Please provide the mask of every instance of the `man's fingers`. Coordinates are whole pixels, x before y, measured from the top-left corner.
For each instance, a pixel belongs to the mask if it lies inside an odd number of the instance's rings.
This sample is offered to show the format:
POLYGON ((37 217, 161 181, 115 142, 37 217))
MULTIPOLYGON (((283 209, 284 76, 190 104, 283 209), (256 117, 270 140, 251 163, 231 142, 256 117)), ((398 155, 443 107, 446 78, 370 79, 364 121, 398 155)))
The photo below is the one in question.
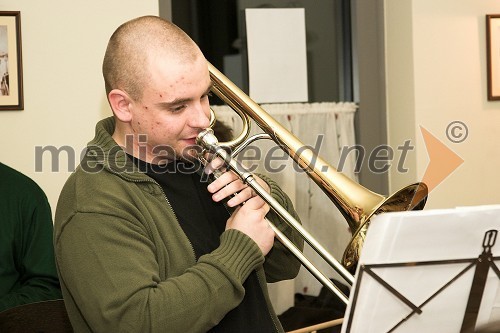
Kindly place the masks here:
POLYGON ((244 206, 243 204, 244 209, 253 209, 255 210, 262 209, 266 211, 266 214, 269 210, 269 207, 262 198, 258 196, 254 196, 245 201, 244 206))
POLYGON ((219 191, 224 189, 230 185, 232 185, 232 190, 231 194, 244 188, 244 184, 240 181, 238 176, 232 172, 229 171, 222 174, 210 184, 207 188, 210 193, 215 193, 219 191))
POLYGON ((239 191, 234 197, 230 199, 227 203, 230 207, 233 207, 241 204, 244 203, 250 199, 255 196, 255 192, 249 187, 245 185, 246 187, 239 191))
POLYGON ((205 166, 204 171, 206 174, 210 174, 217 170, 221 169, 221 171, 225 171, 225 164, 223 160, 223 159, 212 154, 207 154, 207 156, 205 156, 205 159, 210 162, 205 166))

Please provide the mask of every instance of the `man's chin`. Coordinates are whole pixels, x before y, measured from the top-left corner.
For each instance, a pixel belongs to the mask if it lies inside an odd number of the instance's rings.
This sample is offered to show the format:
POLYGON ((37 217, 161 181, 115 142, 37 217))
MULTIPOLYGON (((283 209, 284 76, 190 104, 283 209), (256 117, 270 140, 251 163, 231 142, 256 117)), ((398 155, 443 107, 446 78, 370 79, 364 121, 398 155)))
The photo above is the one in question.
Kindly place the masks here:
POLYGON ((201 146, 196 145, 192 145, 184 148, 182 152, 178 155, 180 155, 182 159, 192 162, 198 161, 198 157, 202 150, 201 146))
POLYGON ((184 154, 181 156, 181 160, 187 161, 193 163, 197 161, 198 161, 197 154, 195 155, 197 156, 188 154, 184 154))

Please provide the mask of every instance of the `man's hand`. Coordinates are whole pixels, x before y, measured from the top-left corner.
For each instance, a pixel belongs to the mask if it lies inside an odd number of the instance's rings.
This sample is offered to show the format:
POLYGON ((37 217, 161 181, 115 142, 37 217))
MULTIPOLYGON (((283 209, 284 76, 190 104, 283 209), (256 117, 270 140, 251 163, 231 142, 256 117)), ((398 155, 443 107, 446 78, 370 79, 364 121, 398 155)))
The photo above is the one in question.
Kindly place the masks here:
POLYGON ((226 229, 236 229, 244 233, 255 241, 261 250, 264 256, 273 248, 275 233, 270 227, 268 222, 265 218, 265 216, 269 210, 269 206, 258 196, 255 196, 247 201, 244 205, 237 207, 236 209, 227 221, 226 229))
MULTIPOLYGON (((246 234, 256 242, 264 255, 268 253, 272 247, 274 242, 274 233, 270 227, 265 217, 271 207, 247 185, 243 183, 239 177, 233 171, 225 171, 218 176, 207 188, 212 195, 213 200, 217 202, 229 198, 226 204, 230 207, 237 207, 228 220, 226 225, 226 229, 236 229, 246 234)), ((217 169, 221 172, 222 162, 219 158, 210 163, 208 170, 212 172, 217 169)), ((269 193, 270 189, 269 185, 263 180, 254 175, 255 180, 269 193)))
MULTIPOLYGON (((238 175, 231 171, 226 171, 223 162, 220 158, 216 158, 210 162, 205 169, 205 172, 211 173, 216 170, 219 171, 219 175, 207 188, 209 192, 213 194, 212 199, 217 202, 229 198, 226 204, 230 207, 235 207, 240 205, 251 198, 257 195, 254 190, 243 182, 238 175)), ((254 179, 270 194, 270 187, 266 182, 257 176, 253 175, 254 179)))

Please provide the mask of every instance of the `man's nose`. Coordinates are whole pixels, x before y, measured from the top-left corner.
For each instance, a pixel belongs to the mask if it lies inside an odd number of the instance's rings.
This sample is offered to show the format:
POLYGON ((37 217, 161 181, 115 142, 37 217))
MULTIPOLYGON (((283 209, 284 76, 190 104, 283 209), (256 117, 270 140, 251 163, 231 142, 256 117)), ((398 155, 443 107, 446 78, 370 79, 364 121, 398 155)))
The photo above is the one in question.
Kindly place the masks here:
POLYGON ((193 113, 190 118, 190 126, 194 128, 202 128, 204 129, 209 127, 210 123, 210 110, 209 106, 202 105, 201 103, 197 103, 194 107, 194 109, 193 113))

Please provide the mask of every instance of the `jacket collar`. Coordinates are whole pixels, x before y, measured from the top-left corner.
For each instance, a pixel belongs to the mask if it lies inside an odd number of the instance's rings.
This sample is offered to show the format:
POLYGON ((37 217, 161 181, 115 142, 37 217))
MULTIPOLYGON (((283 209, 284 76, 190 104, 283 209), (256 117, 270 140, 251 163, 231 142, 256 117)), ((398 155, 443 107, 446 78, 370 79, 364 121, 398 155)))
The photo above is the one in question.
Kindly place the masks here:
POLYGON ((103 119, 96 124, 94 139, 88 143, 86 155, 82 161, 82 164, 86 163, 85 166, 90 168, 90 167, 94 166, 94 169, 98 170, 103 167, 109 171, 127 180, 134 181, 152 181, 145 173, 140 172, 139 168, 130 160, 124 150, 116 143, 112 137, 115 127, 115 121, 114 117, 109 117, 104 119, 103 119), (95 168, 96 163, 99 168, 95 168))

